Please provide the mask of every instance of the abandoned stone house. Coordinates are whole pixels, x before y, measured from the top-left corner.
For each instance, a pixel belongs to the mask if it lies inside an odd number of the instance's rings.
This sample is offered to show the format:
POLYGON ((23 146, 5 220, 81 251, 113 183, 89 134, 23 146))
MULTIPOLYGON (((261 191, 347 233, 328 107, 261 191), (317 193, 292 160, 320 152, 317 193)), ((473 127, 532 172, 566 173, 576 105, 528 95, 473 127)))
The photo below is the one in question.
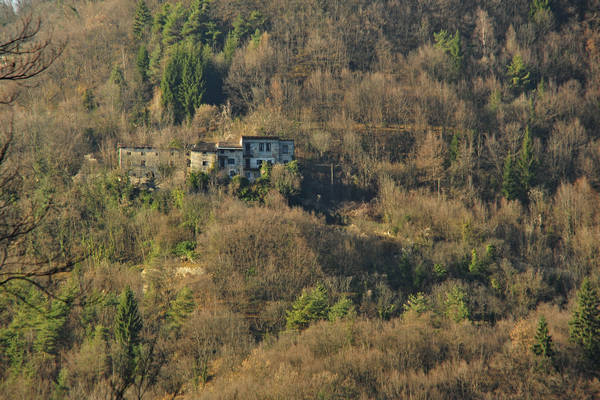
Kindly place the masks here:
POLYGON ((202 142, 184 149, 163 149, 146 146, 118 146, 119 167, 131 177, 141 179, 158 177, 167 174, 188 174, 194 172, 203 172, 208 173, 214 170, 221 171, 231 177, 238 175, 243 176, 252 181, 260 176, 260 169, 263 163, 275 164, 291 162, 294 158, 294 141, 277 137, 242 136, 238 143, 219 142, 215 143, 202 142))

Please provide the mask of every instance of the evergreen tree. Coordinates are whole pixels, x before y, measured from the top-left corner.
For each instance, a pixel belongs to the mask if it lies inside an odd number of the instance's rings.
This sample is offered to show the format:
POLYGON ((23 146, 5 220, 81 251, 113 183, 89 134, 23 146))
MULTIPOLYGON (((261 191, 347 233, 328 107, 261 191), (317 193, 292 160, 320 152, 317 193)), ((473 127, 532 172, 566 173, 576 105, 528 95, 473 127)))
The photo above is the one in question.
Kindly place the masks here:
POLYGON ((512 63, 507 66, 508 72, 508 76, 510 80, 511 87, 516 91, 520 91, 528 89, 531 83, 531 77, 527 67, 524 62, 520 54, 515 54, 512 59, 512 63))
POLYGON ((444 303, 446 308, 445 313, 448 317, 457 322, 470 318, 471 313, 469 309, 468 300, 468 296, 466 292, 461 288, 457 286, 453 286, 451 290, 446 293, 446 299, 444 303))
POLYGON ((96 109, 98 105, 95 99, 95 96, 92 89, 88 88, 84 91, 82 98, 82 102, 84 107, 87 112, 91 112, 96 109))
POLYGON ((356 312, 352 301, 345 296, 341 297, 330 309, 328 313, 328 319, 331 321, 335 321, 343 319, 349 317, 355 316, 356 312))
POLYGON ((169 322, 169 328, 173 330, 178 330, 183 324, 189 315, 195 308, 195 304, 192 292, 189 288, 185 287, 177 293, 176 298, 171 302, 169 311, 167 313, 167 319, 169 322))
POLYGON ((289 330, 295 330, 307 328, 311 322, 327 318, 329 309, 326 289, 320 284, 309 292, 304 291, 292 306, 292 310, 287 312, 286 328, 289 330))
POLYGON ((531 4, 530 5, 530 12, 529 14, 530 18, 533 18, 537 12, 542 11, 550 11, 550 0, 532 0, 531 4))
POLYGON ((539 320, 537 329, 536 334, 534 338, 535 342, 532 346, 532 350, 536 355, 551 359, 554 355, 552 339, 549 333, 548 325, 546 320, 544 316, 541 316, 539 320))
POLYGON ((521 187, 522 196, 526 199, 529 191, 534 184, 536 167, 537 163, 533 151, 533 146, 529 126, 527 126, 525 132, 522 144, 522 148, 518 162, 519 175, 521 187))
POLYGON ((228 33, 226 38, 223 50, 225 60, 228 65, 231 64, 232 59, 235 52, 239 45, 239 37, 232 31, 228 33))
POLYGON ((152 30, 153 35, 162 35, 168 17, 171 13, 171 7, 170 3, 164 3, 162 8, 160 10, 155 16, 153 21, 152 30))
POLYGON ((597 290, 591 284, 588 278, 585 277, 577 294, 577 303, 571 319, 569 322, 570 334, 570 340, 580 346, 584 351, 587 358, 591 361, 597 363, 600 359, 600 301, 597 290))
POLYGON ((451 163, 457 160, 459 150, 458 148, 459 144, 459 140, 458 135, 456 132, 452 137, 450 144, 449 155, 451 163))
POLYGON ((136 60, 136 64, 139 77, 141 82, 148 82, 148 75, 150 63, 149 54, 145 45, 143 43, 139 49, 136 60))
POLYGON ((140 343, 140 334, 142 327, 142 320, 134 294, 130 287, 127 287, 121 294, 120 299, 115 318, 115 326, 114 330, 115 334, 115 338, 118 344, 130 352, 133 352, 134 348, 140 343))
POLYGON ((142 40, 144 37, 148 27, 152 21, 151 13, 146 4, 145 0, 139 0, 137 4, 133 25, 133 33, 134 37, 138 40, 142 40))
POLYGON ((183 27, 182 32, 182 36, 190 39, 195 43, 209 44, 213 48, 221 32, 217 29, 217 25, 209 19, 209 8, 210 0, 194 0, 191 7, 191 11, 189 17, 183 27))
POLYGON ((117 345, 112 358, 113 364, 113 376, 110 382, 110 385, 115 399, 123 399, 125 392, 135 381, 135 375, 141 346, 140 345, 141 340, 140 335, 142 327, 142 320, 135 297, 131 289, 128 286, 121 294, 115 318, 114 334, 117 345))
POLYGON ((179 42, 183 39, 182 31, 183 27, 186 22, 188 18, 188 13, 182 4, 177 4, 170 12, 165 22, 163 30, 163 43, 165 47, 167 47, 179 42))
POLYGON ((514 164, 513 157, 510 153, 505 160, 503 173, 502 192, 505 197, 509 200, 517 199, 521 197, 520 188, 519 175, 517 169, 514 164))
POLYGON ((166 66, 161 83, 163 109, 171 116, 177 125, 186 119, 191 120, 195 113, 195 109, 200 105, 204 92, 204 88, 203 73, 205 65, 201 50, 196 46, 190 43, 183 43, 175 46, 166 66))
POLYGON ((450 35, 445 29, 437 33, 434 33, 434 38, 436 42, 435 46, 441 49, 450 56, 453 63, 454 73, 453 79, 457 79, 462 71, 464 54, 463 56, 463 47, 459 32, 457 30, 454 35, 450 35))

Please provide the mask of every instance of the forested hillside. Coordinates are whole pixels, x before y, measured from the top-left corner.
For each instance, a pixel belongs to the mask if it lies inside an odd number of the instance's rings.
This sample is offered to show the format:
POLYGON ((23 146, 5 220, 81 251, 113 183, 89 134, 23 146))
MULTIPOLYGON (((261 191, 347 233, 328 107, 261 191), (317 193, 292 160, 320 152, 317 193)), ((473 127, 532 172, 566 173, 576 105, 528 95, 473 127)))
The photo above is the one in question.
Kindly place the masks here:
POLYGON ((109 0, 30 0, 0 9, 0 398, 13 399, 413 399, 591 399, 600 397, 600 3, 596 0, 109 0), (117 165, 117 144, 178 148, 204 141, 235 141, 240 135, 285 137, 295 140, 296 162, 266 168, 254 183, 217 174, 191 174, 181 183, 167 166, 151 185, 135 185, 117 165))

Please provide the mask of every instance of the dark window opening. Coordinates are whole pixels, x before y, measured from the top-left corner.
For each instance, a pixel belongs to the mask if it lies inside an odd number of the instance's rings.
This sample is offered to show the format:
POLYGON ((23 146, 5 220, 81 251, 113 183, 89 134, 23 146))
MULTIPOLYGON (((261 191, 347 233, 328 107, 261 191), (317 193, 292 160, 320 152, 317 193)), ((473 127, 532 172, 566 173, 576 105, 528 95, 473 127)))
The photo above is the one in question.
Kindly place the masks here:
POLYGON ((260 152, 264 151, 264 143, 259 143, 259 151, 262 151, 260 152))
POLYGON ((246 152, 250 152, 251 151, 251 147, 250 143, 246 143, 245 146, 246 152))
POLYGON ((245 167, 246 169, 250 169, 251 168, 250 165, 250 160, 251 159, 247 158, 245 160, 245 167))
POLYGON ((283 144, 282 147, 282 153, 284 154, 288 154, 289 150, 289 148, 287 144, 283 144))
POLYGON ((235 159, 233 158, 229 158, 228 160, 228 164, 231 165, 235 165, 235 159))
POLYGON ((267 152, 271 151, 271 143, 266 143, 266 150, 267 152))
POLYGON ((141 162, 141 166, 144 167, 146 164, 145 160, 142 160, 141 162))

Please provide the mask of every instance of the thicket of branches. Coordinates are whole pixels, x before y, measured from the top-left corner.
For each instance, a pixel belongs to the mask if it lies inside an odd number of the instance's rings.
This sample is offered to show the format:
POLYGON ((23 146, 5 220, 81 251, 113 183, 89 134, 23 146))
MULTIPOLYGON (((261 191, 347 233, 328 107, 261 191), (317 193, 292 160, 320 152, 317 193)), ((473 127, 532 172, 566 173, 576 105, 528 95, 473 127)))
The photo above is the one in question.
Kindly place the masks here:
POLYGON ((600 37, 597 1, 311 0, 236 1, 228 0, 71 2, 30 1, 18 9, 0 6, 0 88, 3 96, 0 159, 0 397, 69 399, 234 398, 242 393, 249 398, 598 398, 600 215, 598 208, 600 184, 600 37), (116 143, 179 147, 202 140, 236 140, 241 134, 286 136, 295 139, 297 162, 264 170, 256 182, 213 174, 192 174, 183 180, 166 165, 152 185, 134 185, 116 163, 116 143))

